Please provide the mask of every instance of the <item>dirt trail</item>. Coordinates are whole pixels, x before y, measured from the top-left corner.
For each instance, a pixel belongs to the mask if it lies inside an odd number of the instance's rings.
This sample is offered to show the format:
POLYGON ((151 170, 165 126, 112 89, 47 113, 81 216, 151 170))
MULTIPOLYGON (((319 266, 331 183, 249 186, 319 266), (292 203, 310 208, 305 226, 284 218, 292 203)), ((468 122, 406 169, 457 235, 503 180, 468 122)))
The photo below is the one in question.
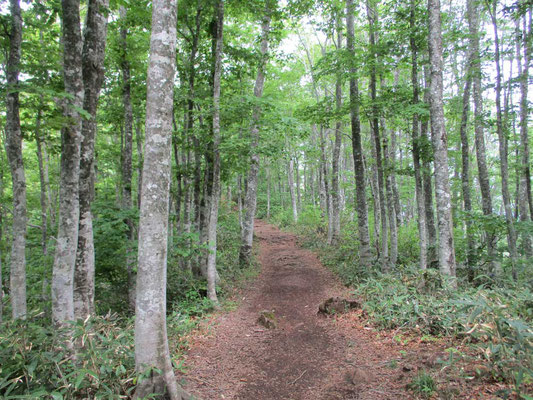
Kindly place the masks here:
POLYGON ((260 275, 240 296, 240 305, 236 310, 216 317, 211 331, 196 338, 186 360, 187 372, 182 377, 188 391, 204 400, 215 399, 285 400, 296 399, 393 399, 410 397, 396 380, 387 364, 397 356, 397 351, 376 339, 376 333, 356 325, 348 317, 328 318, 317 315, 318 305, 327 298, 334 296, 348 296, 347 291, 329 271, 325 269, 313 253, 298 246, 296 236, 283 232, 261 221, 256 221, 256 234, 260 245, 259 259, 262 268, 260 275), (278 325, 275 329, 267 329, 257 323, 259 313, 264 310, 274 311, 278 325))

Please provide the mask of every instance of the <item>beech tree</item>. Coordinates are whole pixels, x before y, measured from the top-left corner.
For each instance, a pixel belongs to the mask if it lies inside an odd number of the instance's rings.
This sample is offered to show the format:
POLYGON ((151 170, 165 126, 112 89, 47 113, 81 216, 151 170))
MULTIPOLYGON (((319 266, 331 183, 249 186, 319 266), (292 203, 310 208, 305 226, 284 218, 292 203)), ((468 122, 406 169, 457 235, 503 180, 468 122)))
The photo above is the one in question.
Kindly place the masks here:
POLYGON ((83 45, 80 24, 79 0, 62 0, 62 42, 64 47, 63 54, 63 71, 65 92, 69 95, 69 99, 64 100, 63 111, 66 121, 61 130, 61 161, 60 184, 59 217, 57 239, 53 268, 52 287, 52 311, 54 322, 61 325, 74 319, 74 305, 73 296, 75 263, 78 240, 79 206, 80 152, 82 119, 79 111, 83 109, 84 93, 82 66, 82 53, 83 45))
POLYGON ((22 35, 22 18, 19 0, 10 0, 11 20, 11 30, 9 36, 9 53, 6 68, 8 90, 6 97, 6 151, 11 172, 13 189, 13 209, 12 238, 10 269, 10 294, 13 318, 25 318, 27 310, 26 299, 26 227, 27 221, 26 198, 26 183, 22 151, 22 136, 19 112, 19 81, 22 35))
POLYGON ((79 211, 80 216, 75 276, 74 281, 74 307, 75 317, 84 319, 94 313, 95 267, 93 221, 91 206, 94 197, 95 163, 94 151, 97 126, 96 115, 100 91, 104 76, 104 61, 107 27, 108 0, 89 0, 84 32, 82 59, 83 64, 82 69, 84 88, 84 110, 91 116, 82 120, 82 135, 80 164, 79 211))
MULTIPOLYGON (((243 265, 249 265, 251 261, 252 246, 254 227, 254 221, 257 203, 257 194, 259 163, 259 156, 258 152, 261 108, 258 104, 253 109, 252 124, 250 130, 251 143, 250 146, 250 164, 247 179, 247 186, 244 205, 245 210, 241 235, 240 263, 243 265)), ((264 13, 261 28, 260 60, 254 90, 254 95, 258 100, 262 97, 265 79, 269 40, 270 26, 273 9, 273 5, 271 0, 266 0, 264 13)))
POLYGON ((173 86, 175 69, 177 4, 175 0, 155 0, 152 5, 152 29, 150 45, 150 61, 148 71, 143 179, 139 228, 139 248, 137 282, 135 336, 135 355, 137 371, 142 374, 149 369, 156 368, 161 372, 153 371, 138 383, 135 395, 139 399, 155 393, 162 397, 166 390, 172 400, 180 400, 188 397, 177 384, 170 358, 167 335, 166 318, 166 293, 169 196, 171 169, 171 138, 172 128, 173 86))
POLYGON ((429 20, 429 55, 431 71, 430 93, 431 134, 433 143, 435 166, 435 188, 437 208, 439 240, 438 249, 439 268, 443 274, 454 278, 456 274, 456 266, 451 207, 451 198, 448 171, 448 146, 443 107, 443 74, 442 43, 440 5, 440 0, 428 0, 429 20))

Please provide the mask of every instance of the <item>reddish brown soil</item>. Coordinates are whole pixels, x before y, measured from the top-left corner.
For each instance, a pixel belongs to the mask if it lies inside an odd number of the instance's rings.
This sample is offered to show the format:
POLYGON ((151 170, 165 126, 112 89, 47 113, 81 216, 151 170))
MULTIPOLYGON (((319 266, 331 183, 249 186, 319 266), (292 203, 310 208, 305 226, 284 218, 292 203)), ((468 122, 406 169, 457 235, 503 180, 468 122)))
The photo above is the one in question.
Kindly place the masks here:
MULTIPOLYGON (((233 312, 216 314, 210 326, 195 334, 185 362, 187 370, 181 377, 186 390, 201 399, 291 400, 302 399, 384 399, 417 398, 406 386, 418 370, 423 368, 445 347, 445 343, 403 343, 395 332, 379 333, 367 325, 361 310, 335 317, 324 317, 317 314, 319 304, 327 298, 335 296, 349 297, 349 293, 329 271, 325 269, 313 253, 298 246, 296 236, 283 232, 261 221, 256 221, 256 235, 259 240, 259 257, 261 272, 257 279, 239 295, 240 305, 233 312), (261 311, 273 311, 277 324, 276 328, 268 329, 257 323, 261 311)), ((452 388, 451 398, 491 398, 489 394, 457 396, 462 388, 452 388)))

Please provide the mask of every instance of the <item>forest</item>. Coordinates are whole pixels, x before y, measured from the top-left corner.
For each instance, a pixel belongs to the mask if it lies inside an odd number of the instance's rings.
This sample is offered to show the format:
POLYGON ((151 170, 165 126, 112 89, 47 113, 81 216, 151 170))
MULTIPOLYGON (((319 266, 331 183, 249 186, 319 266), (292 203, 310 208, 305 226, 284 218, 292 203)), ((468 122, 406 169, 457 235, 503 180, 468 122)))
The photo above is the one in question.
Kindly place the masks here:
POLYGON ((533 399, 533 208, 530 149, 532 2, 528 0, 248 0, 8 0, 0 2, 0 142, 0 399, 401 399, 533 399))

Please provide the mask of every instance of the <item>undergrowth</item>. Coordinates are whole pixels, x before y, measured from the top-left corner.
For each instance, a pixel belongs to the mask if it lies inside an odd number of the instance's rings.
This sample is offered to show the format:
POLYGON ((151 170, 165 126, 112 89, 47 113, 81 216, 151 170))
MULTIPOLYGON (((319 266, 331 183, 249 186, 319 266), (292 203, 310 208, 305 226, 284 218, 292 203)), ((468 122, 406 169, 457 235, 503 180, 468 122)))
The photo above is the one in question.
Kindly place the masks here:
MULTIPOLYGON (((71 350, 65 347, 65 333, 51 326, 50 304, 43 303, 23 321, 13 321, 6 318, 0 328, 0 398, 5 400, 18 399, 126 399, 132 397, 138 377, 135 372, 134 345, 134 319, 122 300, 117 301, 117 297, 123 297, 128 292, 110 294, 119 287, 111 285, 98 298, 98 310, 107 312, 83 321, 72 322, 66 333, 77 349, 74 358, 71 350)), ((168 305, 167 326, 170 352, 175 369, 182 369, 183 352, 187 349, 186 337, 213 310, 213 304, 206 296, 206 282, 179 268, 181 261, 195 258, 195 253, 185 254, 175 247, 169 256, 167 293, 168 305)), ((221 206, 218 234, 217 266, 220 275, 219 298, 223 304, 235 288, 257 271, 255 263, 250 269, 242 269, 237 261, 240 241, 240 229, 237 216, 224 202, 221 206)), ((6 314, 9 314, 8 298, 5 298, 6 314)), ((173 246, 180 245, 177 239, 173 246)))

